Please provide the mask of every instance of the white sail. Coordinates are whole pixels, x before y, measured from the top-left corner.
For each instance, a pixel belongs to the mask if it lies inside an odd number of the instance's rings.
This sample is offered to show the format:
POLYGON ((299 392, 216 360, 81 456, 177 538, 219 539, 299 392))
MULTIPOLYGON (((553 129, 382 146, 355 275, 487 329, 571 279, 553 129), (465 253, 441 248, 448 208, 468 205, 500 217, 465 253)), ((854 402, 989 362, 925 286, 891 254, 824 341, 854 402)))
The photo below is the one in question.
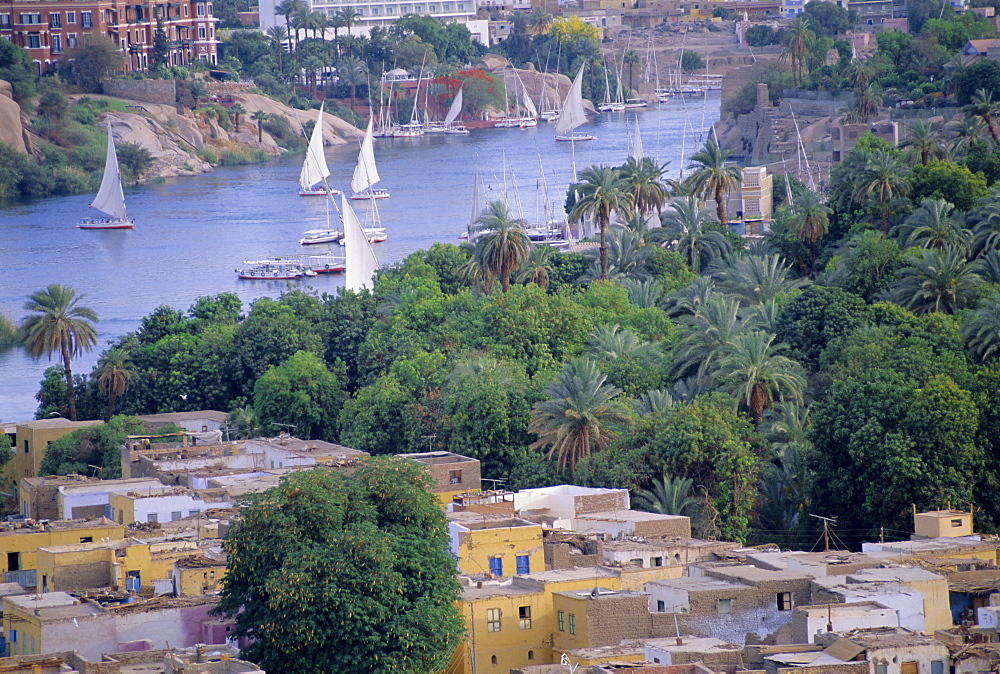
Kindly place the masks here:
POLYGON ((583 67, 581 67, 577 74, 567 95, 555 127, 556 134, 566 135, 587 121, 582 99, 582 85, 583 67))
POLYGON ((455 97, 449 109, 444 121, 445 126, 452 124, 458 117, 461 112, 463 105, 463 89, 460 88, 455 97))
POLYGON ((365 137, 362 143, 357 165, 352 178, 351 185, 352 190, 357 194, 369 189, 381 180, 376 167, 373 146, 373 138, 372 121, 369 119, 365 137))
POLYGON ((636 117, 635 135, 634 140, 632 156, 637 162, 641 162, 644 157, 644 152, 641 138, 640 129, 638 121, 638 117, 636 117))
POLYGON ((346 196, 342 194, 342 203, 345 255, 345 288, 354 292, 359 292, 365 289, 374 290, 374 276, 378 266, 377 259, 357 217, 346 196))
POLYGON ((522 81, 521 84, 523 95, 523 104, 527 112, 527 117, 538 117, 538 111, 522 81))
POLYGON ((306 155, 300 175, 299 183, 303 190, 307 190, 326 178, 331 174, 327 165, 323 147, 323 135, 322 131, 323 119, 323 105, 321 105, 315 125, 311 134, 306 155))
POLYGON ((90 206, 95 208, 115 218, 123 220, 128 220, 119 168, 113 137, 110 119, 108 125, 108 137, 106 161, 103 178, 98 192, 90 206))

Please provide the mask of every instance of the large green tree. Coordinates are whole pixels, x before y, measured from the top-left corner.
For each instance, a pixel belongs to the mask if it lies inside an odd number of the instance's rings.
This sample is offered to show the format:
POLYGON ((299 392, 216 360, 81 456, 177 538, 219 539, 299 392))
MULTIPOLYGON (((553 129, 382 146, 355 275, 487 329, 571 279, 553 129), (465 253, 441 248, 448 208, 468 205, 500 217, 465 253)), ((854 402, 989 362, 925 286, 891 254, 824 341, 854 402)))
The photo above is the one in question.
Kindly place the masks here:
POLYGON ((71 420, 76 421, 77 417, 75 389, 71 367, 72 358, 96 345, 97 335, 94 324, 99 320, 93 309, 80 304, 84 296, 70 287, 59 284, 51 284, 47 288, 31 294, 23 307, 30 313, 21 326, 25 348, 36 359, 45 354, 51 359, 53 353, 58 353, 62 359, 64 374, 66 379, 69 414, 71 420))
POLYGON ((330 441, 336 438, 338 418, 342 404, 341 385, 337 378, 315 354, 300 350, 283 363, 270 368, 258 379, 254 388, 253 408, 259 417, 260 424, 266 429, 270 426, 275 430, 285 430, 302 439, 321 439, 330 441))
POLYGON ((367 460, 352 476, 328 468, 299 472, 284 478, 278 487, 250 497, 223 544, 229 559, 217 611, 236 619, 235 636, 253 640, 241 653, 270 672, 355 671, 361 661, 370 672, 443 671, 461 639, 463 627, 456 605, 459 593, 445 519, 436 497, 430 492, 431 478, 419 464, 387 458, 367 460))
POLYGON ((600 257, 601 279, 606 279, 608 270, 608 252, 607 233, 611 218, 614 213, 627 217, 634 207, 633 196, 628 185, 622 180, 618 171, 611 167, 602 165, 589 167, 582 172, 580 182, 569 189, 577 191, 578 197, 569 215, 571 221, 578 222, 585 216, 590 216, 599 227, 600 239, 600 257))

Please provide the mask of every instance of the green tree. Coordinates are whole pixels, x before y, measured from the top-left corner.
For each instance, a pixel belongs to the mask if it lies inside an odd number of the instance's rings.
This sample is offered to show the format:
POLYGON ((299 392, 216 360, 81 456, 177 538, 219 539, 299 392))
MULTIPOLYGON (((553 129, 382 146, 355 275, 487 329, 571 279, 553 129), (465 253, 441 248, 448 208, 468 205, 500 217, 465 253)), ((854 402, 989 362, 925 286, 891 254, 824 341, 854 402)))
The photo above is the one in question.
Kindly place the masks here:
POLYGON ((629 157, 624 165, 618 169, 620 177, 626 188, 631 194, 634 211, 642 217, 655 210, 659 213, 668 196, 668 192, 662 178, 668 164, 658 165, 650 158, 644 158, 638 161, 633 157, 629 157))
POLYGON ((726 265, 718 265, 713 275, 717 282, 719 291, 734 297, 744 306, 765 304, 783 295, 808 284, 807 279, 795 279, 792 275, 790 266, 780 255, 755 255, 750 253, 731 257, 726 265))
POLYGON ((117 154, 122 173, 122 182, 138 184, 141 179, 152 166, 154 159, 152 153, 147 149, 139 144, 126 142, 122 142, 116 145, 117 154))
POLYGON ((359 389, 353 398, 345 402, 340 418, 340 441, 344 444, 374 454, 392 454, 410 451, 411 440, 416 424, 414 409, 417 403, 414 397, 404 389, 394 377, 387 375, 380 378, 372 384, 359 389))
POLYGON ((830 341, 840 336, 847 335, 868 321, 868 308, 863 298, 837 287, 812 285, 787 304, 781 312, 776 328, 776 339, 789 345, 790 354, 799 362, 813 370, 818 369, 820 355, 830 341))
POLYGON ((100 94, 102 81, 110 77, 120 70, 125 60, 125 56, 115 43, 103 35, 86 33, 77 45, 67 50, 65 60, 67 81, 78 86, 85 91, 100 94))
POLYGON ((527 223, 522 219, 516 218, 504 201, 494 201, 489 203, 485 212, 477 220, 475 231, 478 235, 475 243, 474 258, 479 265, 486 273, 500 281, 503 292, 507 292, 510 287, 510 275, 529 258, 530 242, 524 231, 527 223))
POLYGON ((651 489, 641 490, 632 500, 632 505, 638 509, 656 513, 671 515, 689 515, 699 501, 696 497, 689 496, 694 482, 690 478, 674 477, 664 474, 659 480, 653 479, 651 489))
POLYGON ((614 168, 602 165, 596 165, 583 170, 580 182, 570 188, 578 193, 577 199, 569 214, 571 222, 578 222, 585 216, 590 216, 598 225, 600 233, 600 245, 599 252, 600 258, 601 279, 607 279, 608 265, 608 249, 607 234, 612 214, 617 213, 621 216, 626 216, 632 211, 634 204, 632 196, 620 175, 614 168))
POLYGON ((108 397, 107 418, 111 418, 117 399, 126 392, 128 388, 136 379, 137 374, 131 354, 127 349, 120 347, 114 347, 103 353, 97 364, 93 374, 97 377, 98 392, 108 397))
POLYGON ((908 136, 900 146, 912 149, 913 155, 917 156, 923 166, 927 166, 931 158, 940 156, 942 149, 941 141, 928 123, 923 120, 916 120, 910 128, 908 136))
POLYGON ((336 439, 337 423, 342 403, 341 384, 337 378, 315 354, 300 350, 283 363, 270 368, 258 379, 254 388, 253 407, 259 418, 262 428, 274 427, 278 430, 287 430, 298 438, 332 440, 336 439))
POLYGON ((257 379, 272 366, 279 365, 300 350, 308 351, 318 356, 323 354, 322 341, 314 326, 307 320, 297 317, 291 307, 267 298, 261 298, 255 302, 249 315, 238 327, 233 338, 231 365, 235 382, 239 385, 241 394, 248 395, 252 393, 257 379))
POLYGON ((741 180, 740 167, 728 161, 732 153, 721 148, 716 141, 710 138, 706 140, 703 148, 691 156, 691 163, 688 168, 695 171, 688 179, 688 183, 694 193, 702 195, 705 200, 712 198, 716 201, 716 211, 720 224, 727 224, 726 201, 726 194, 737 187, 741 180))
POLYGON ((610 441, 616 437, 618 427, 628 424, 629 418, 627 408, 616 399, 622 390, 605 383, 606 377, 592 360, 582 358, 569 360, 546 391, 547 399, 535 404, 528 429, 539 437, 531 449, 548 448, 548 457, 556 460, 560 471, 568 467, 574 471, 578 461, 607 448, 610 441))
POLYGON ((262 124, 270 119, 270 115, 262 110, 256 110, 250 117, 252 120, 257 122, 258 138, 258 143, 262 142, 262 124))
POLYGON ((942 199, 952 204, 960 211, 968 211, 976 207, 980 199, 986 197, 988 193, 985 177, 979 173, 974 174, 967 167, 943 160, 933 160, 926 166, 918 165, 913 170, 911 199, 918 203, 925 198, 942 199))
POLYGON ((916 246, 922 248, 941 248, 947 245, 953 245, 969 252, 972 242, 972 231, 964 229, 962 220, 951 213, 955 206, 943 199, 924 198, 918 209, 913 212, 902 224, 896 227, 894 231, 899 230, 899 240, 903 247, 916 246))
POLYGON ((121 415, 116 415, 103 424, 81 428, 52 442, 46 447, 39 470, 42 475, 65 475, 75 473, 94 475, 95 467, 100 467, 99 477, 106 479, 121 478, 121 456, 120 447, 125 444, 127 435, 145 432, 143 424, 137 418, 121 415))
POLYGON ((989 130, 994 143, 1000 143, 1000 137, 996 128, 993 118, 997 111, 997 103, 993 97, 993 91, 981 88, 975 91, 970 102, 965 109, 967 115, 981 119, 989 130))
POLYGON ((786 345, 774 343, 775 335, 755 330, 735 336, 727 354, 719 361, 714 373, 716 379, 726 383, 738 404, 745 407, 756 427, 760 425, 765 410, 776 400, 790 400, 802 404, 805 381, 799 370, 798 363, 779 353, 786 345))
POLYGON ((168 66, 170 55, 169 40, 164 27, 162 16, 157 16, 150 58, 150 63, 153 68, 160 66, 168 66))
POLYGON ((691 50, 686 49, 682 51, 681 62, 681 67, 684 72, 693 72, 701 69, 705 67, 704 59, 696 52, 691 50))
POLYGON ((229 114, 234 118, 234 127, 237 132, 239 132, 241 118, 247 114, 246 108, 241 103, 234 103, 229 109, 229 114))
POLYGON ((368 81, 368 68, 364 61, 354 56, 348 56, 338 62, 337 69, 337 73, 341 83, 350 87, 351 105, 352 112, 354 112, 354 108, 357 92, 357 87, 361 85, 367 85, 368 81))
POLYGON ((58 352, 61 357, 66 380, 69 415, 72 421, 77 421, 76 398, 70 360, 84 351, 88 351, 96 344, 97 336, 94 324, 99 320, 93 309, 80 305, 84 296, 68 286, 51 283, 46 289, 36 292, 29 296, 23 308, 31 313, 22 324, 23 343, 31 356, 37 359, 44 354, 51 358, 53 353, 58 352))
POLYGON ((868 301, 873 301, 878 294, 889 287, 895 280, 897 271, 905 265, 903 253, 895 241, 883 238, 877 231, 867 231, 857 235, 847 242, 847 251, 834 262, 834 269, 828 279, 829 282, 861 297, 868 301))
POLYGON ((809 23, 803 15, 792 20, 785 32, 783 39, 783 47, 782 58, 788 60, 791 65, 794 79, 796 86, 802 82, 802 71, 805 64, 805 59, 816 36, 810 28, 809 23))
POLYGON ((350 476, 334 470, 315 469, 284 476, 280 486, 251 497, 224 541, 228 567, 217 611, 236 620, 234 636, 254 639, 241 654, 273 672, 340 671, 355 669, 360 658, 372 672, 444 670, 464 631, 456 604, 461 596, 449 547, 447 523, 436 498, 430 491, 431 478, 418 463, 390 459, 370 459, 350 476))
POLYGON ((1000 299, 995 298, 968 315, 962 326, 962 332, 967 342, 969 350, 981 361, 991 359, 1000 353, 1000 299))
POLYGON ((919 255, 910 255, 907 259, 910 265, 899 272, 897 281, 892 290, 892 296, 900 305, 917 313, 936 312, 952 314, 969 305, 982 282, 973 265, 967 262, 964 250, 954 246, 948 246, 941 249, 922 250, 919 255))
POLYGON ((820 38, 827 37, 831 38, 848 31, 854 27, 857 22, 856 13, 848 10, 832 2, 821 1, 808 3, 800 14, 810 29, 814 32, 815 36, 820 38))
POLYGON ((897 153, 882 149, 876 149, 868 155, 861 175, 856 177, 855 190, 855 198, 860 201, 875 195, 880 208, 880 221, 883 237, 888 235, 889 204, 895 198, 908 196, 911 188, 911 183, 908 173, 897 153))
POLYGON ((679 197, 671 201, 666 210, 661 216, 662 229, 653 231, 650 238, 676 247, 677 251, 684 256, 693 272, 700 273, 706 264, 726 256, 731 250, 728 240, 722 233, 705 227, 710 217, 708 209, 700 209, 697 197, 679 197))
POLYGON ((829 232, 829 217, 830 211, 812 191, 806 191, 795 204, 793 216, 790 225, 796 236, 809 248, 813 271, 814 271, 817 258, 817 243, 829 232))

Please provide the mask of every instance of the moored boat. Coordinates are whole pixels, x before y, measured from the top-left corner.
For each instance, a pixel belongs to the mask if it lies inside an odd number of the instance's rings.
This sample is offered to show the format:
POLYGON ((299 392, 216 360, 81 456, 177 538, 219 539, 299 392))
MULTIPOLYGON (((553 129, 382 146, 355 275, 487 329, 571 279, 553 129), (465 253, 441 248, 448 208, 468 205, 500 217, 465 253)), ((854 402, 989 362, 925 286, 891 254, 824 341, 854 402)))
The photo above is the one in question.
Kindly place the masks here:
POLYGON ((104 173, 99 190, 90 206, 104 213, 110 217, 98 218, 87 218, 79 222, 76 227, 82 229, 133 229, 135 220, 129 218, 125 204, 124 197, 116 151, 111 126, 110 118, 107 125, 107 152, 104 173))
POLYGON ((245 260, 243 265, 235 270, 238 278, 248 280, 295 280, 307 276, 315 276, 316 272, 307 269, 300 263, 289 260, 279 259, 265 259, 261 260, 245 260))
POLYGON ((339 242, 343 235, 339 229, 323 228, 325 229, 316 229, 303 232, 303 237, 299 240, 299 244, 303 246, 339 242))

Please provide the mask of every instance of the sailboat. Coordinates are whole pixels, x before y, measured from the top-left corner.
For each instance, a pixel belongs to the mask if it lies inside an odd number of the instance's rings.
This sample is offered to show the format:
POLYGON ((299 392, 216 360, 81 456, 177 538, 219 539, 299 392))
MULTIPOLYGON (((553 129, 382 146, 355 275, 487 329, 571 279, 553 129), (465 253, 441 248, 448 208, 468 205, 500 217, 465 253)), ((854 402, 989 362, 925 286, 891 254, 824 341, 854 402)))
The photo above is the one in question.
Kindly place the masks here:
MULTIPOLYGON (((515 114, 502 119, 496 123, 495 128, 529 128, 537 126, 537 121, 538 111, 530 97, 525 86, 516 71, 513 71, 518 84, 515 105, 515 114)), ((506 86, 506 75, 504 79, 506 86)))
MULTIPOLYGON (((381 180, 374 161, 372 133, 372 120, 369 119, 365 137, 359 154, 358 161, 351 182, 352 200, 369 200, 370 206, 370 226, 364 229, 363 233, 369 243, 385 241, 388 237, 385 228, 381 226, 376 200, 389 197, 389 193, 385 190, 376 190, 372 188, 381 180)), ((342 245, 349 246, 346 235, 348 215, 347 210, 343 213, 345 232, 345 237, 341 241, 342 245)), ((352 209, 350 214, 356 219, 352 209)))
POLYGON ((635 135, 632 150, 632 155, 636 162, 641 162, 644 158, 644 151, 640 131, 638 116, 636 116, 635 135))
POLYGON ((463 89, 460 87, 449 109, 444 121, 444 131, 446 134, 459 135, 464 135, 469 133, 468 129, 460 123, 456 125, 456 121, 462 110, 464 102, 463 99, 463 89))
POLYGON ((419 121, 419 102, 420 84, 423 79, 423 61, 418 75, 417 84, 413 100, 413 104, 409 123, 405 124, 401 124, 393 128, 392 133, 392 137, 396 138, 401 137, 418 137, 424 135, 425 131, 425 125, 419 121))
POLYGON ((601 112, 619 112, 624 111, 625 107, 624 102, 620 100, 621 96, 620 85, 616 100, 611 101, 611 94, 607 63, 605 61, 604 75, 605 73, 605 100, 596 108, 601 112))
POLYGON ((540 117, 541 121, 550 122, 555 122, 558 118, 561 111, 555 107, 557 101, 557 96, 548 85, 547 81, 543 81, 542 88, 540 117))
POLYGON ((108 124, 108 139, 106 161, 102 181, 98 192, 90 206, 110 216, 103 218, 87 218, 78 223, 75 227, 83 229, 132 229, 134 225, 134 219, 129 219, 126 208, 118 163, 111 126, 110 118, 108 124))
POLYGON ((322 104, 311 134, 305 158, 299 179, 300 189, 299 196, 323 196, 327 194, 339 194, 338 190, 332 190, 324 181, 330 174, 324 154, 322 129, 323 121, 323 106, 322 104))
POLYGON ((581 66, 564 101, 563 106, 555 126, 556 135, 554 140, 569 142, 595 140, 596 136, 589 134, 576 134, 575 129, 587 121, 582 99, 582 83, 583 69, 581 66))
POLYGON ((390 196, 388 191, 383 189, 376 190, 371 188, 380 180, 375 161, 373 146, 373 124, 370 118, 367 128, 366 133, 359 152, 358 161, 351 183, 353 193, 351 197, 352 200, 365 200, 386 199, 390 196))
POLYGON ((374 289, 374 277, 378 267, 377 259, 357 216, 347 200, 346 195, 342 195, 342 205, 344 228, 345 264, 346 269, 345 288, 353 292, 370 291, 374 289))

